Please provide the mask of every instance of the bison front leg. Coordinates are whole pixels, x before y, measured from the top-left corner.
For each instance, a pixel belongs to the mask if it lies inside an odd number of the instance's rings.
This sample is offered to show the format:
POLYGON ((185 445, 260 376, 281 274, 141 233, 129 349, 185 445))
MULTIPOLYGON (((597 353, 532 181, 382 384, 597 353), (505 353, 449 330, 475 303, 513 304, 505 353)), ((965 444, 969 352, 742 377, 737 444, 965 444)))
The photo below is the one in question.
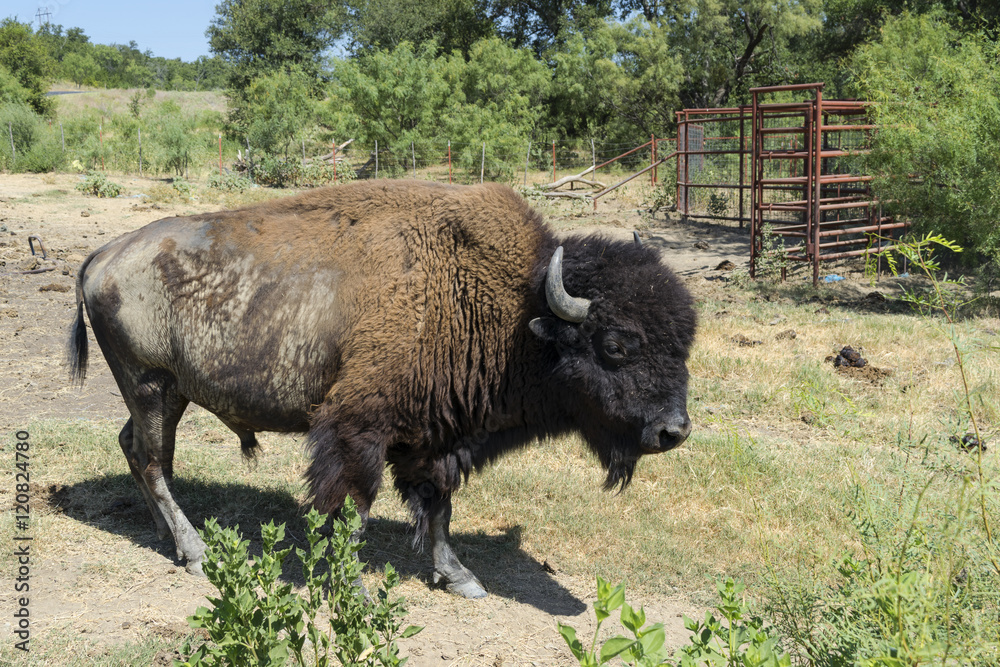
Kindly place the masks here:
POLYGON ((450 493, 432 505, 428 526, 432 545, 432 554, 434 566, 433 580, 435 584, 444 583, 447 591, 464 597, 475 599, 486 597, 487 593, 477 578, 461 563, 449 544, 450 524, 452 509, 450 493))

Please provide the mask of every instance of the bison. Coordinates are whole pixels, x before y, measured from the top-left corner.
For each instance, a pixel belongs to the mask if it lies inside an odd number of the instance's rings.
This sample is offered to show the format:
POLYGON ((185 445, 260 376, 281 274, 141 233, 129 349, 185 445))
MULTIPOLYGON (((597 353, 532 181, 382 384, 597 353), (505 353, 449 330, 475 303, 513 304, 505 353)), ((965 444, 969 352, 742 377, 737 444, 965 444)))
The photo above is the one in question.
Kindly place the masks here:
POLYGON ((417 544, 430 535, 434 581, 465 597, 483 597, 487 592, 448 545, 452 495, 473 470, 537 439, 578 431, 607 471, 605 487, 627 487, 640 456, 668 451, 686 440, 692 427, 686 410, 688 352, 697 326, 691 296, 654 249, 593 234, 557 240, 535 212, 510 188, 500 185, 460 186, 385 180, 326 188, 237 210, 159 220, 108 243, 85 259, 76 278, 77 312, 70 339, 71 374, 83 383, 88 357, 84 309, 131 416, 119 434, 120 447, 152 513, 161 540, 170 534, 189 571, 200 572, 205 545, 175 500, 171 488, 176 426, 190 401, 212 412, 239 437, 244 453, 252 454, 260 431, 306 433, 312 458, 307 477, 312 502, 321 512, 337 512, 350 494, 365 519, 389 465, 397 492, 413 514, 417 544))

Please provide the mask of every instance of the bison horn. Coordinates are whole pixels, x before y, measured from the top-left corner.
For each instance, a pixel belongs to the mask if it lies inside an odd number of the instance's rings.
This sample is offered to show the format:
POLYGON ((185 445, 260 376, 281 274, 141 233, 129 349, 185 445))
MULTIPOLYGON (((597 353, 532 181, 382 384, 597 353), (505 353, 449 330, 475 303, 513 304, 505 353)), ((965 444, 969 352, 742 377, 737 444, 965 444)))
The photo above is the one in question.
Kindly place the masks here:
POLYGON ((548 305, 555 315, 564 320, 575 323, 580 323, 586 318, 590 304, 590 300, 571 296, 567 293, 562 280, 562 267, 563 247, 559 246, 551 258, 546 278, 546 297, 548 305))
POLYGON ((641 247, 643 246, 643 244, 640 237, 638 232, 637 231, 633 231, 634 246, 641 247))

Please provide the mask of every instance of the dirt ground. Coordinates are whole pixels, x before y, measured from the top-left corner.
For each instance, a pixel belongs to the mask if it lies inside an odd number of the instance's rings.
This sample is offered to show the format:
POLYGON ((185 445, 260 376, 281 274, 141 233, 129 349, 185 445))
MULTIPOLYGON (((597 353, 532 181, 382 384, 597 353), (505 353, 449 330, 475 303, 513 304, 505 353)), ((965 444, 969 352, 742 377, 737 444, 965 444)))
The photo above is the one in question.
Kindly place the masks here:
MULTIPOLYGON (((220 206, 198 203, 155 204, 138 195, 157 182, 121 177, 113 179, 125 185, 128 196, 114 199, 87 198, 73 189, 80 178, 70 175, 0 175, 0 428, 8 435, 37 419, 126 420, 127 413, 101 354, 91 354, 87 381, 83 389, 69 385, 64 357, 69 328, 75 313, 74 276, 87 254, 119 235, 163 217, 215 210, 220 206), (28 249, 32 234, 44 241, 48 260, 40 262, 28 249), (20 273, 48 266, 55 270, 35 273, 20 273)), ((54 629, 85 634, 94 640, 94 650, 100 654, 102 643, 129 641, 139 630, 172 637, 187 634, 186 619, 214 589, 203 579, 193 577, 151 545, 155 539, 150 521, 149 543, 138 544, 131 536, 100 535, 97 544, 71 544, 57 554, 35 554, 32 616, 34 637, 44 642, 45 633, 54 629), (128 551, 141 575, 128 582, 110 581, 94 574, 93 548, 128 551)), ((493 595, 482 601, 461 600, 412 578, 400 588, 411 604, 408 622, 426 626, 424 632, 402 643, 412 665, 565 665, 572 660, 556 630, 556 620, 574 625, 583 638, 592 633, 594 583, 528 563, 520 588, 509 595, 493 595)), ((550 215, 551 225, 562 234, 597 227, 626 239, 639 226, 646 243, 662 248, 668 261, 696 292, 713 288, 714 281, 728 272, 715 270, 723 261, 744 268, 748 255, 748 236, 739 229, 709 224, 660 222, 650 226, 634 206, 602 200, 599 214, 550 215)), ((700 616, 703 612, 674 592, 665 592, 661 598, 634 601, 645 606, 648 617, 666 623, 669 645, 678 646, 689 640, 680 615, 700 616)), ((6 590, 0 596, 5 610, 12 599, 6 590)), ((10 628, 8 613, 0 625, 10 628)))

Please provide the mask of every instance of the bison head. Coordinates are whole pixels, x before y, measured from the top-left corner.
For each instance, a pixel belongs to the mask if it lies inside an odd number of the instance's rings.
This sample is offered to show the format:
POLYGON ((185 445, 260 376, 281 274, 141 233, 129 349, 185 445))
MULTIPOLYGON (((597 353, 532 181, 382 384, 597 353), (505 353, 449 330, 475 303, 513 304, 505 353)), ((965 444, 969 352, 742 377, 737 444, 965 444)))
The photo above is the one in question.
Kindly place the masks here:
POLYGON ((531 320, 531 331, 545 342, 551 355, 551 381, 562 415, 579 430, 607 470, 606 488, 628 486, 639 456, 668 451, 685 441, 692 427, 686 408, 688 374, 686 362, 695 332, 696 318, 690 294, 653 249, 592 236, 570 239, 553 252, 544 275, 544 296, 552 315, 531 320))

